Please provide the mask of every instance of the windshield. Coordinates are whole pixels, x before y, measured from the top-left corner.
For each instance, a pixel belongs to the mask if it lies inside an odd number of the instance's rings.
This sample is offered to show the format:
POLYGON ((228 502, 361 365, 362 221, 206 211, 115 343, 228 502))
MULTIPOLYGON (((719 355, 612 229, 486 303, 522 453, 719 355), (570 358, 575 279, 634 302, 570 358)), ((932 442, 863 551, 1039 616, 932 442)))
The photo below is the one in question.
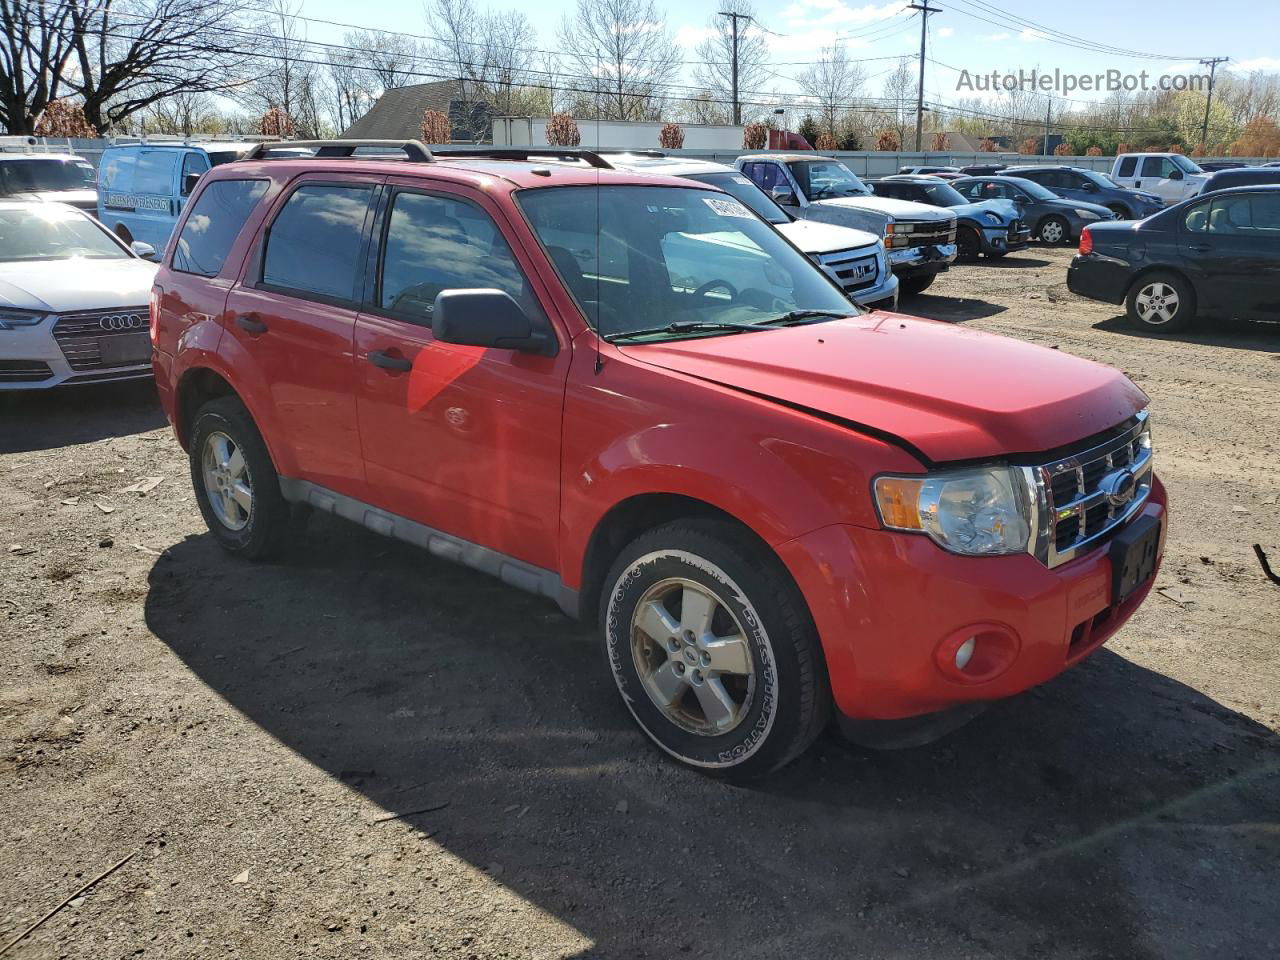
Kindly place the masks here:
POLYGON ((1173 154, 1170 158, 1175 165, 1185 173, 1192 174, 1203 174, 1205 171, 1192 161, 1185 156, 1180 154, 1173 154))
MULTIPOLYGON (((769 321, 796 310, 828 311, 840 316, 859 312, 825 274, 740 202, 721 193, 694 188, 619 185, 529 189, 517 194, 518 201, 553 264, 590 323, 606 339, 674 324, 751 324, 769 321)), ((671 337, 675 332, 662 329, 654 337, 671 337)))
POLYGON ((1008 179, 1013 183, 1035 199, 1040 200, 1055 200, 1060 199, 1058 195, 1038 183, 1024 178, 1014 177, 1009 177, 1008 179))
POLYGON ((68 161, 53 159, 23 159, 0 162, 0 181, 6 194, 53 191, 93 189, 95 176, 94 166, 85 161, 78 160, 68 161))
POLYGON ((944 183, 922 183, 919 184, 928 198, 928 202, 933 205, 948 207, 966 204, 971 202, 949 185, 944 183))
POLYGON ((807 199, 816 200, 834 197, 859 196, 871 195, 872 191, 854 174, 840 162, 831 160, 819 161, 796 161, 788 163, 789 168, 807 199))
POLYGON ((126 259, 130 256, 100 227, 85 215, 57 204, 36 205, 14 209, 0 209, 0 262, 8 262, 81 258, 94 259, 126 259))
POLYGON ((1079 170, 1080 175, 1103 188, 1110 189, 1116 189, 1120 188, 1118 183, 1107 174, 1095 171, 1079 170))
POLYGON ((766 194, 751 181, 741 174, 725 172, 721 173, 690 175, 686 178, 723 189, 739 200, 764 220, 773 224, 783 224, 791 222, 791 218, 766 194))

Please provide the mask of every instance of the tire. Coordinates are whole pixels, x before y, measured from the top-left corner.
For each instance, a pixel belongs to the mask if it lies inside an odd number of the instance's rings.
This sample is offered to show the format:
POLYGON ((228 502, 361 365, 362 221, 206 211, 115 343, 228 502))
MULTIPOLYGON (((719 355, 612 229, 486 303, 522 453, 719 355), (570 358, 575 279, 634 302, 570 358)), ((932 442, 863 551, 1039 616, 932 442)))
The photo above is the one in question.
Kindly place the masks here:
POLYGON ((211 533, 225 550, 249 559, 265 559, 280 552, 289 531, 291 514, 290 506, 280 492, 279 479, 264 442, 246 408, 236 397, 218 397, 201 407, 193 421, 189 446, 189 456, 193 487, 200 510, 211 533))
POLYGON ((1122 204, 1111 204, 1107 207, 1121 220, 1130 220, 1137 219, 1131 211, 1122 204))
POLYGON ((1166 272, 1157 272, 1143 276, 1132 285, 1126 299, 1127 314, 1131 325, 1138 329, 1153 333, 1176 333, 1187 329, 1194 320, 1196 308, 1194 292, 1188 283, 1180 276, 1166 272))
POLYGON ((900 296, 915 296, 921 294, 932 285, 937 275, 935 272, 927 275, 922 275, 900 279, 900 296))
POLYGON ((801 594, 775 556, 743 531, 724 521, 692 519, 671 522, 642 534, 619 554, 606 580, 600 611, 605 655, 618 690, 637 725, 661 749, 685 765, 711 775, 742 782, 771 773, 805 752, 830 718, 831 696, 819 638, 801 594))
POLYGON ((1050 215, 1040 222, 1037 233, 1042 242, 1051 245, 1059 245, 1070 242, 1071 236, 1069 223, 1062 217, 1055 215, 1050 215))
POLYGON ((975 228, 969 227, 961 227, 957 235, 958 259, 966 261, 976 261, 981 253, 981 241, 975 228))

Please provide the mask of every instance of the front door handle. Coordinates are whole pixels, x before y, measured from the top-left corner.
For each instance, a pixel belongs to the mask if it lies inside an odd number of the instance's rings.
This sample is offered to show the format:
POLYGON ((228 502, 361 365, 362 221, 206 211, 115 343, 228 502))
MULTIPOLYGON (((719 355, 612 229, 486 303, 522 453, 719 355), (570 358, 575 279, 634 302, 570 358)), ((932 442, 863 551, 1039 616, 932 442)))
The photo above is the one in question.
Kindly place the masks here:
POLYGON ((254 315, 238 315, 235 320, 236 324, 242 329, 251 334, 256 335, 260 335, 268 331, 268 325, 259 319, 254 315))
POLYGON ((1206 243, 1200 243, 1198 244, 1191 244, 1189 248, 1193 251, 1200 252, 1208 252, 1211 250, 1211 246, 1206 243))
POLYGON ((412 361, 406 357, 394 355, 381 351, 371 351, 367 358, 369 362, 378 367, 389 371, 402 372, 409 372, 412 368, 412 361))

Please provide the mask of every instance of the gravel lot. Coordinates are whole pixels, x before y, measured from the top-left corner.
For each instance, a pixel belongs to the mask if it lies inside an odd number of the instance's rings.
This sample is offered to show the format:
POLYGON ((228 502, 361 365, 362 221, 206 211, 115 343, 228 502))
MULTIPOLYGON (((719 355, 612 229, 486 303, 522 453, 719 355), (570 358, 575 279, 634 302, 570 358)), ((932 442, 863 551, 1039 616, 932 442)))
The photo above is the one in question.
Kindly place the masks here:
POLYGON ((673 767, 631 729, 591 637, 544 602, 330 518, 313 518, 287 561, 256 567, 226 558, 203 531, 180 449, 165 426, 149 384, 0 399, 0 946, 125 855, 133 859, 42 925, 7 957, 566 957, 1137 958, 1280 956, 1280 589, 1265 581, 1250 545, 1260 541, 1280 568, 1280 330, 1255 329, 1156 341, 1131 334, 1109 307, 1072 298, 1063 283, 1069 250, 1031 250, 997 263, 955 269, 908 310, 1047 344, 1121 367, 1151 395, 1158 468, 1169 488, 1174 521, 1159 587, 1128 628, 1085 664, 1032 694, 999 705, 935 746, 897 753, 869 753, 830 737, 779 777, 751 789, 732 788, 673 767), (142 476, 164 478, 149 494, 118 492, 142 476))

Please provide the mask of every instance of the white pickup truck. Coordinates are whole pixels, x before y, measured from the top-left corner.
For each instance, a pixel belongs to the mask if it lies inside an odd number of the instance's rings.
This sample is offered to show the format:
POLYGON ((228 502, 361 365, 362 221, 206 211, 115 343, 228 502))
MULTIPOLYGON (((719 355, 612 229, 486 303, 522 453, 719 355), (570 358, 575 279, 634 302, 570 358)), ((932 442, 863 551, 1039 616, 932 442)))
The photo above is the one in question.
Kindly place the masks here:
POLYGON ((839 160, 812 154, 767 153, 737 157, 736 168, 788 211, 801 219, 868 231, 882 238, 893 273, 900 279, 899 289, 904 296, 913 296, 925 290, 957 257, 956 237, 957 221, 955 214, 945 208, 876 195, 839 160))
POLYGON ((1209 175, 1185 155, 1174 153, 1125 153, 1117 156, 1109 176, 1121 187, 1148 192, 1156 195, 1170 205, 1199 194, 1209 175))

